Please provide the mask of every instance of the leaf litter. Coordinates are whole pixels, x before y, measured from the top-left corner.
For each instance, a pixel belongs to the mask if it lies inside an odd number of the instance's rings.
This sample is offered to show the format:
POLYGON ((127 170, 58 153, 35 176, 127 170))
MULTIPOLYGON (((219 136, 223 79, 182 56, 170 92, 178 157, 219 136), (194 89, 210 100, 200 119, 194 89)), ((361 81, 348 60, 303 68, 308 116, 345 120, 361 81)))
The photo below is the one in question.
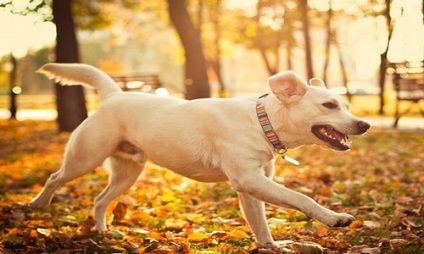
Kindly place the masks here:
POLYGON ((302 162, 298 167, 290 165, 279 157, 276 162, 276 181, 313 198, 319 203, 336 211, 351 213, 357 218, 348 228, 330 228, 296 211, 267 205, 266 211, 269 225, 274 238, 280 245, 280 249, 263 249, 255 244, 251 230, 242 218, 236 194, 227 183, 207 184, 192 181, 154 165, 148 165, 145 171, 128 193, 114 201, 108 208, 108 232, 94 232, 93 199, 106 186, 108 172, 99 166, 93 173, 67 184, 57 192, 50 207, 40 210, 32 210, 26 205, 41 189, 48 176, 60 167, 68 134, 56 134, 54 122, 34 121, 17 122, 0 120, 0 239, 0 253, 372 253, 424 253, 424 213, 423 209, 424 185, 424 133, 418 130, 414 132, 374 129, 368 134, 356 139, 350 152, 340 153, 314 147, 307 147, 291 151, 289 155, 302 162))

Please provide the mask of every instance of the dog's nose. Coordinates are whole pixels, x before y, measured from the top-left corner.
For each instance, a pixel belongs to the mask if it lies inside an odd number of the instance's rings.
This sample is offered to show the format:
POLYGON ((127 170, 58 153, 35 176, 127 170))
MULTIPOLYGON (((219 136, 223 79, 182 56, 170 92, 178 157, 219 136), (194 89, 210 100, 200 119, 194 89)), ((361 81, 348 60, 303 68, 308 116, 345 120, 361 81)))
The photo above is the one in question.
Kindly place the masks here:
POLYGON ((359 121, 357 124, 359 130, 363 133, 367 131, 370 127, 370 124, 364 121, 359 121))

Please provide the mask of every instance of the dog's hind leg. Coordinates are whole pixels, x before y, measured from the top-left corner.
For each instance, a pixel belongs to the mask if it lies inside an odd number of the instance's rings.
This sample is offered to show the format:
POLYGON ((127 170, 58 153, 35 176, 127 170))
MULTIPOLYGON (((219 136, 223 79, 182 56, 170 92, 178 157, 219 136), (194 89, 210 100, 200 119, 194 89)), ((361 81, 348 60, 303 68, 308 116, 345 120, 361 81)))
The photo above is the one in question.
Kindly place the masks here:
POLYGON ((108 159, 110 159, 111 173, 109 178, 109 182, 107 186, 95 200, 95 210, 96 230, 103 231, 107 229, 106 224, 105 214, 107 207, 111 201, 124 193, 133 185, 144 168, 144 160, 135 161, 130 159, 121 158, 117 156, 113 156, 108 159))
POLYGON ((93 171, 97 166, 101 165, 104 160, 113 153, 117 146, 119 134, 116 128, 112 130, 107 132, 99 131, 98 118, 94 115, 93 116, 84 121, 72 134, 65 150, 65 154, 64 161, 61 168, 50 176, 41 192, 31 201, 30 206, 36 208, 43 208, 48 206, 52 199, 54 192, 65 183, 93 171))

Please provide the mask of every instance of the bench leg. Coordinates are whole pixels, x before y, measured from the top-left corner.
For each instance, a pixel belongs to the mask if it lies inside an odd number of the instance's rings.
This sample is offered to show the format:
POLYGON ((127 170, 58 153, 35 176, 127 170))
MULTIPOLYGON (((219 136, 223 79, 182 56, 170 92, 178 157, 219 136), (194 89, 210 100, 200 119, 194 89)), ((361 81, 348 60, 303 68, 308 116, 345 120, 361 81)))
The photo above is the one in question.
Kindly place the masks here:
POLYGON ((408 108, 403 112, 400 112, 399 107, 400 101, 398 100, 396 104, 395 119, 394 123, 393 124, 393 128, 397 128, 398 123, 401 116, 406 114, 411 110, 415 103, 416 105, 417 103, 418 109, 423 117, 424 117, 424 111, 419 103, 419 101, 412 101, 408 108))

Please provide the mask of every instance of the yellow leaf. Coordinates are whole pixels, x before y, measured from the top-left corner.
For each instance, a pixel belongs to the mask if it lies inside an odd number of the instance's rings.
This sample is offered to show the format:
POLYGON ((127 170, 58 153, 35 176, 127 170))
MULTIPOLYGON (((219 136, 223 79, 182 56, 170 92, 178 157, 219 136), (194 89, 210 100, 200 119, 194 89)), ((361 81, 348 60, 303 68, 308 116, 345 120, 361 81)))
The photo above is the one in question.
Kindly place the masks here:
POLYGON ((189 234, 187 238, 188 241, 193 242, 198 242, 203 241, 206 237, 203 233, 199 232, 194 232, 190 234, 189 234))
POLYGON ((169 193, 164 193, 166 194, 163 194, 161 199, 162 201, 162 202, 166 203, 171 202, 176 200, 176 197, 173 195, 169 193))
POLYGON ((246 232, 242 230, 236 229, 233 230, 228 234, 232 237, 238 239, 242 239, 247 237, 248 236, 246 232))
POLYGON ((202 214, 192 213, 190 214, 188 214, 185 216, 187 220, 195 223, 199 223, 199 224, 205 221, 205 219, 203 215, 202 214))
POLYGON ((346 190, 346 186, 342 183, 335 183, 333 184, 332 184, 331 188, 337 192, 340 193, 344 193, 346 190))

